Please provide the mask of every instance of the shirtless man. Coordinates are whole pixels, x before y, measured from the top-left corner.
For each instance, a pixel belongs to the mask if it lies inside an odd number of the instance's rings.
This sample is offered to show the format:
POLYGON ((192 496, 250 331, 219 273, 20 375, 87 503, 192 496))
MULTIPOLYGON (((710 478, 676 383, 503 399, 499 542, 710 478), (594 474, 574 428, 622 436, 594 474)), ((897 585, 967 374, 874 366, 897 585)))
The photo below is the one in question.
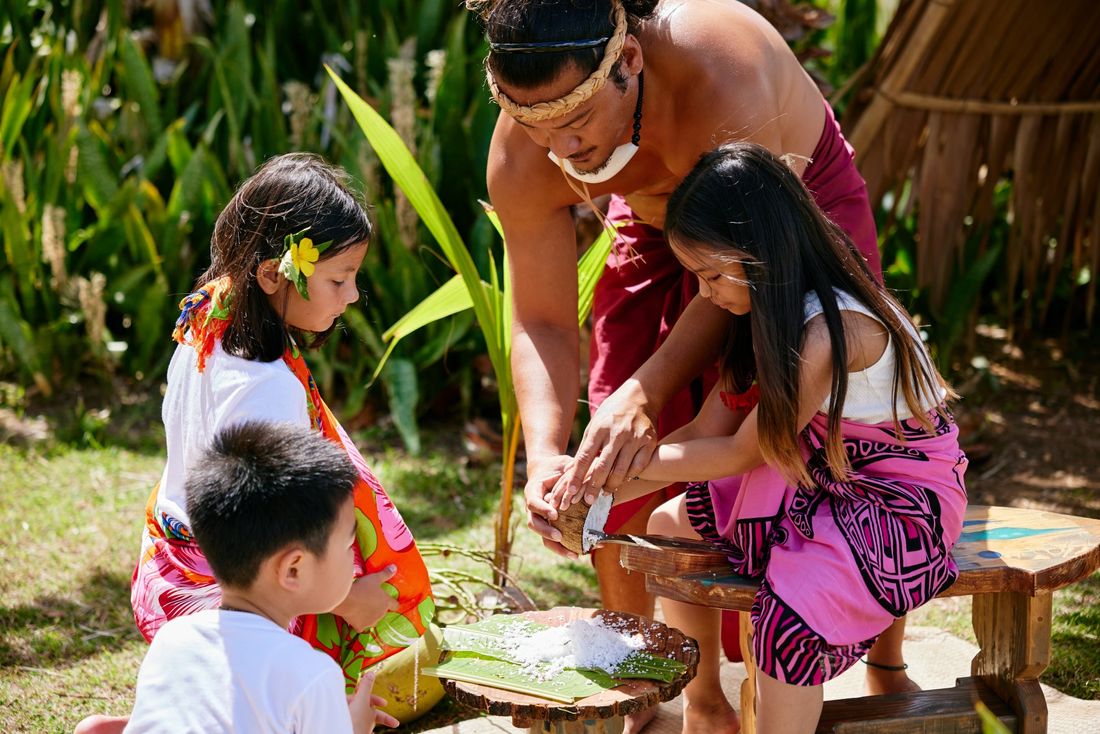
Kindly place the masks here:
MULTIPOLYGON (((529 480, 524 492, 531 526, 554 551, 567 555, 547 521, 556 512, 543 498, 572 460, 566 453, 579 387, 576 245, 570 206, 611 193, 608 218, 622 227, 595 297, 589 396, 595 414, 577 455, 576 479, 588 488, 616 487, 646 464, 658 438, 690 420, 712 384, 691 384, 715 363, 729 315, 696 295, 696 278, 679 266, 660 233, 668 196, 703 153, 729 140, 752 140, 783 156, 803 178, 824 210, 849 233, 876 273, 880 270, 876 233, 863 182, 827 103, 776 30, 756 12, 733 0, 499 0, 482 4, 490 51, 486 66, 490 90, 502 109, 491 144, 487 173, 489 194, 504 228, 514 289, 512 367, 525 435, 529 480), (679 322, 697 331, 692 344, 714 344, 714 349, 688 348, 672 327, 679 322)), ((604 607, 650 616, 654 606, 639 574, 629 575, 618 564, 618 547, 610 546, 592 554, 604 607)), ((867 668, 871 692, 903 690, 910 683, 901 666, 901 626, 895 625, 880 638, 867 662, 897 669, 867 668)), ((667 497, 660 492, 614 513, 606 528, 611 532, 645 533, 649 513, 667 497)), ((735 730, 736 718, 732 711, 685 713, 685 731, 735 730)), ((627 732, 638 731, 648 718, 628 721, 627 732)))

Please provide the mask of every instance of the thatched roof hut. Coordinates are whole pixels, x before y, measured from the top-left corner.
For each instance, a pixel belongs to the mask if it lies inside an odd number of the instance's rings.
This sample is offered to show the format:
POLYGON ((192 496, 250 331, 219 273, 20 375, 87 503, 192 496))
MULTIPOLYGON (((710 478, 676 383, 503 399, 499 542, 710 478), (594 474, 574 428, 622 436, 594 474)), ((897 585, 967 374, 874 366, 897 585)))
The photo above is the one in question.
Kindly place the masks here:
MULTIPOLYGON (((1007 318, 1020 310, 1025 328, 1034 312, 1043 321, 1056 288, 1073 291, 1075 314, 1083 309, 1090 327, 1097 307, 1097 282, 1100 277, 1100 4, 1095 0, 1033 1, 1027 0, 903 0, 845 114, 844 124, 874 202, 892 190, 894 207, 918 207, 917 273, 920 286, 929 287, 933 305, 945 303, 954 273, 964 272, 963 249, 967 237, 982 237, 995 214, 994 188, 1007 175, 1013 182, 1010 204, 1011 230, 1005 249, 1007 318), (1011 300, 1022 282, 1024 297, 1037 298, 1038 309, 1016 309, 1011 300), (909 196, 901 196, 908 180, 913 181, 909 196)), ((979 252, 990 243, 979 240, 979 252)))

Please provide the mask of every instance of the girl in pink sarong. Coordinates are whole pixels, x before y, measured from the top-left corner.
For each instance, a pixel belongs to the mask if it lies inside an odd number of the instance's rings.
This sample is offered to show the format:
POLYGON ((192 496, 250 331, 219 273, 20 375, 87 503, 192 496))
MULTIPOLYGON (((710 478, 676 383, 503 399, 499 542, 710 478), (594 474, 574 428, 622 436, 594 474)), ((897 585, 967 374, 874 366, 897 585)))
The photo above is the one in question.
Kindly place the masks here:
MULTIPOLYGON (((763 579, 752 609, 753 649, 760 671, 756 708, 761 732, 812 732, 821 713, 822 684, 852 666, 892 622, 949 587, 958 574, 949 552, 960 535, 966 500, 963 478, 967 462, 944 400, 954 396, 936 371, 904 309, 878 282, 845 233, 825 217, 798 176, 761 146, 741 143, 722 147, 704 156, 669 199, 665 230, 677 259, 698 278, 701 295, 736 315, 722 358, 720 381, 693 422, 666 437, 646 469, 616 492, 615 502, 628 501, 669 482, 707 480, 661 506, 650 519, 649 532, 703 538, 723 549, 739 572, 763 579)), ((685 689, 684 731, 733 731, 738 723, 718 679, 718 611, 661 599, 667 622, 699 640, 702 656, 697 677, 685 689)), ((558 484, 558 504, 576 501, 564 482, 558 484)))

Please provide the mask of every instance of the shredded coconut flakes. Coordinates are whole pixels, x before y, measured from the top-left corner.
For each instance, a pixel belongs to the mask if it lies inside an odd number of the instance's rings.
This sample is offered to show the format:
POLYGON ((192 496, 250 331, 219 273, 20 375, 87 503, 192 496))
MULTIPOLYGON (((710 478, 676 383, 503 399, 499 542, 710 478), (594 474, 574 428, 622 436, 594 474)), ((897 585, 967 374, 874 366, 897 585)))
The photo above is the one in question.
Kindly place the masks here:
POLYGON ((597 618, 574 620, 565 625, 536 631, 535 626, 521 621, 509 629, 510 634, 503 640, 503 648, 520 664, 523 674, 536 680, 546 681, 555 677, 565 668, 600 669, 613 676, 620 664, 632 653, 645 649, 646 645, 641 633, 625 633, 619 625, 597 618))

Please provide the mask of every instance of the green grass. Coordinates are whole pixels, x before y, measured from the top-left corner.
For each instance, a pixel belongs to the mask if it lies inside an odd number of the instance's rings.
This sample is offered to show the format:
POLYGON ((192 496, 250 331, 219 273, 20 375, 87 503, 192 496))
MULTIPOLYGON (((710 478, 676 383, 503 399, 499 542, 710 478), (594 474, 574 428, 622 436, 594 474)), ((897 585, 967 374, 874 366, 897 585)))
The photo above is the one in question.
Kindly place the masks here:
MULTIPOLYGON (((0 732, 66 732, 87 714, 127 712, 132 704, 134 682, 146 646, 134 627, 129 601, 129 583, 138 550, 144 503, 163 466, 159 449, 77 448, 56 445, 46 448, 0 447, 0 650, 0 732)), ((461 457, 436 451, 417 459, 392 451, 367 456, 420 542, 476 549, 491 549, 499 467, 464 467, 461 457)), ((538 606, 597 603, 595 578, 589 564, 564 561, 543 550, 531 533, 519 529, 512 570, 538 606)), ((489 568, 453 555, 432 563, 490 578, 489 568)), ((453 703, 430 715, 423 725, 465 715, 453 703)))
MULTIPOLYGON (((139 442, 138 448, 75 448, 61 444, 35 448, 0 447, 0 681, 0 732, 67 732, 83 717, 92 713, 126 713, 132 702, 134 680, 146 647, 134 628, 129 603, 129 581, 138 549, 144 502, 163 465, 158 442, 139 442)), ((492 549, 491 517, 496 508, 498 467, 467 465, 460 454, 439 449, 415 459, 395 450, 366 453, 420 542, 472 549, 492 549)), ((1055 594, 1052 661, 1042 680, 1071 695, 1100 700, 1100 578, 1099 574, 1055 594)), ((597 604, 595 575, 588 563, 566 562, 544 550, 531 533, 519 528, 511 571, 539 607, 567 604, 597 604)), ((912 614, 909 623, 939 626, 972 641, 969 598, 939 600, 912 614)), ((429 562, 489 578, 488 568, 453 555, 429 562)), ((420 726, 438 725, 469 714, 446 702, 420 726)))

